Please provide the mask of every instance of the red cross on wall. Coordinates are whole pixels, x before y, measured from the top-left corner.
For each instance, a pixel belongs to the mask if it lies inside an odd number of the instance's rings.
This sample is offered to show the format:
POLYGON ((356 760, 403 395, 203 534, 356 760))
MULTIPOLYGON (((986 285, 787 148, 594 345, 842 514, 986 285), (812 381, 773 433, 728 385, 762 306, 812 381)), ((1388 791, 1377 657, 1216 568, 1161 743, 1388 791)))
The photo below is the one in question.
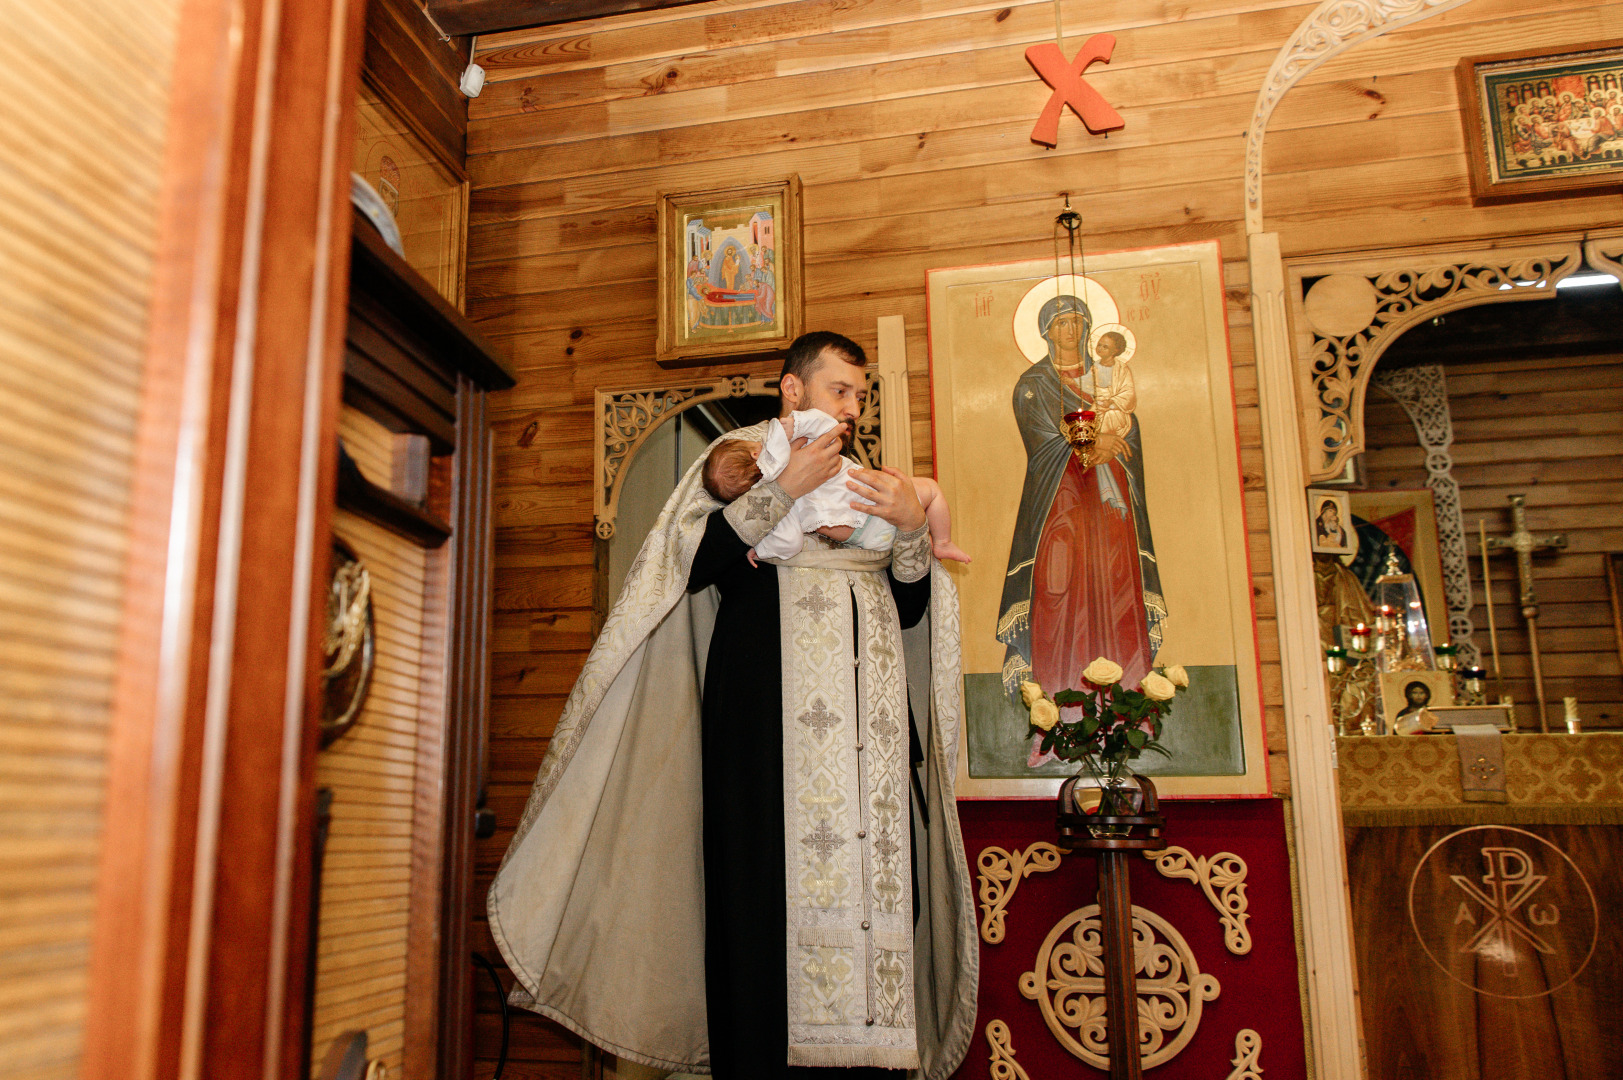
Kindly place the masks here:
POLYGON ((1053 148, 1057 143, 1059 122, 1064 106, 1068 104, 1091 132, 1098 133, 1121 129, 1126 124, 1118 112, 1081 77, 1093 62, 1109 62, 1116 40, 1112 34, 1095 34, 1087 39, 1073 61, 1067 62, 1058 45, 1051 43, 1033 45, 1026 50, 1026 58, 1041 77, 1053 90, 1031 134, 1031 141, 1053 148))

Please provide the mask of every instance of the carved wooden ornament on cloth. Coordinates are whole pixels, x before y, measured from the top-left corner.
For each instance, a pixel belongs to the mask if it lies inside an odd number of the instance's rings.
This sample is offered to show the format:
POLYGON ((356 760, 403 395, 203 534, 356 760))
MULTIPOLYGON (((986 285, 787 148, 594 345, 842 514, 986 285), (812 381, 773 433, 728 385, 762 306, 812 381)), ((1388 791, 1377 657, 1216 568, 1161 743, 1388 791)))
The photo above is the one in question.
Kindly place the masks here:
POLYGON ((1091 132, 1096 134, 1122 129, 1125 123, 1120 114, 1082 77, 1088 67, 1096 62, 1109 63, 1116 40, 1111 34, 1094 34, 1085 41, 1074 60, 1068 62, 1058 44, 1044 43, 1028 47, 1024 55, 1039 75, 1053 90, 1032 131, 1031 141, 1052 148, 1057 144, 1059 120, 1067 103, 1091 132))

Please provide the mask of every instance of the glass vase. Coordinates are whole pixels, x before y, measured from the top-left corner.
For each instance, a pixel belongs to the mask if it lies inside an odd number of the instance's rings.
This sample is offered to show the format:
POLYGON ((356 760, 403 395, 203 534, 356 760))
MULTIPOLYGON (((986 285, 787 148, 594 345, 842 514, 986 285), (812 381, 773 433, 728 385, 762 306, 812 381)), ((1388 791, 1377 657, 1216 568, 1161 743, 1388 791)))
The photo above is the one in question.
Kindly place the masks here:
MULTIPOLYGON (((1144 803, 1144 794, 1138 778, 1125 760, 1103 760, 1090 754, 1082 759, 1083 769, 1077 773, 1074 788, 1076 803, 1080 808, 1092 801, 1092 792, 1097 790, 1098 802, 1090 815, 1090 819, 1138 816, 1144 803)), ((1089 833, 1098 839, 1127 837, 1131 831, 1131 825, 1089 821, 1087 825, 1089 833)))

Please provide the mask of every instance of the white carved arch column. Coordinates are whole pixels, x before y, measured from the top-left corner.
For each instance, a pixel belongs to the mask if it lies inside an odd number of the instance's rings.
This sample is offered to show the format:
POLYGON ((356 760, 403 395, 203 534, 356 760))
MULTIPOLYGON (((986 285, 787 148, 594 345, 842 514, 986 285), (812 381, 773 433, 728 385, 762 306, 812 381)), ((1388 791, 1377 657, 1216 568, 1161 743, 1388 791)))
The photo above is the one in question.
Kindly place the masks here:
POLYGON ((1372 381, 1393 397, 1404 409, 1415 428, 1420 445, 1426 451, 1427 487, 1433 492, 1443 576, 1450 642, 1459 650, 1463 666, 1477 666, 1481 655, 1474 641, 1474 626, 1470 616, 1473 600, 1458 483, 1452 473, 1453 429, 1443 366, 1433 364, 1377 372, 1372 381))
POLYGON ((1313 1070, 1325 1080, 1360 1080, 1363 1070, 1356 978, 1329 701, 1321 673, 1306 504, 1302 494, 1309 475, 1291 330, 1290 288, 1277 234, 1264 232, 1262 148, 1271 113, 1291 87, 1326 60, 1363 41, 1460 5, 1466 0, 1326 0, 1312 11, 1281 49, 1259 91, 1247 137, 1244 193, 1259 400, 1262 421, 1268 513, 1292 791, 1292 813, 1307 1009, 1307 1032, 1313 1070))

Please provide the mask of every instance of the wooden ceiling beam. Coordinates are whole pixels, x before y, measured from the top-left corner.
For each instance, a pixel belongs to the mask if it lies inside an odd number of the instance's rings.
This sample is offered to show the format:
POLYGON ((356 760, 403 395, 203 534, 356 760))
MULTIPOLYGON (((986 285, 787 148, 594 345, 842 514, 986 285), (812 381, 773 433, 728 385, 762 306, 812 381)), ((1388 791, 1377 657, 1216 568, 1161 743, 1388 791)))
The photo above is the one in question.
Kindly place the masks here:
POLYGON ((427 10, 437 24, 449 35, 482 34, 506 30, 548 25, 634 12, 656 10, 700 2, 700 0, 427 0, 427 10))

